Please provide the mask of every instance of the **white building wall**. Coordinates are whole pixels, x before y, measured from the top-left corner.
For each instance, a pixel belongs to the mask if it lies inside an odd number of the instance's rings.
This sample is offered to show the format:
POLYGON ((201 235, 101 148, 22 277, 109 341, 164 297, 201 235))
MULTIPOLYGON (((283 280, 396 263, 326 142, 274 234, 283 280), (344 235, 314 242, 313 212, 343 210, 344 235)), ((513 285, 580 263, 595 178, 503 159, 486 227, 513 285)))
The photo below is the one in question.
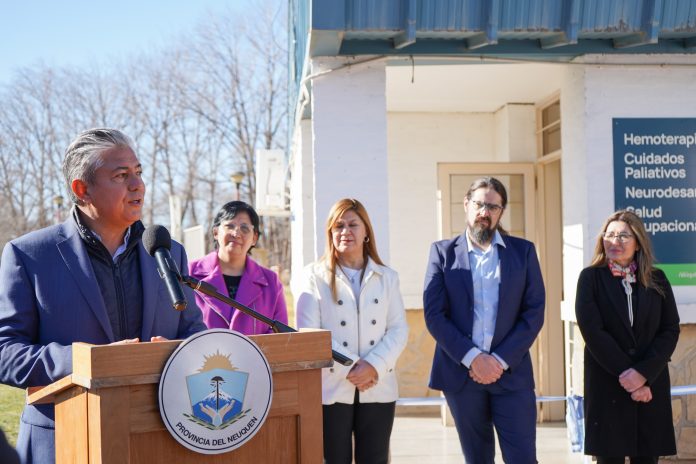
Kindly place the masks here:
POLYGON ((512 109, 505 107, 494 113, 451 113, 393 112, 388 115, 389 180, 390 240, 392 247, 391 266, 400 273, 402 294, 407 308, 422 308, 422 296, 424 277, 430 244, 439 239, 439 210, 437 169, 438 163, 481 163, 515 161, 532 161, 535 155, 534 128, 534 108, 530 105, 513 105, 512 109))
POLYGON ((387 264, 390 260, 389 237, 389 201, 387 151, 387 128, 385 86, 385 65, 383 61, 376 61, 366 64, 345 67, 351 60, 328 58, 312 60, 312 74, 333 70, 312 80, 312 103, 314 178, 314 190, 315 256, 321 256, 325 248, 325 222, 331 207, 337 200, 346 197, 356 198, 364 204, 369 214, 375 233, 380 256, 387 264))
POLYGON ((511 138, 509 137, 510 129, 510 114, 507 104, 493 113, 494 119, 494 145, 493 156, 488 160, 492 162, 506 162, 511 146, 511 138))
MULTIPOLYGON (((565 243, 582 245, 582 265, 575 259, 564 258, 564 279, 566 283, 565 302, 574 301, 575 286, 580 269, 589 264, 597 235, 603 222, 614 209, 612 118, 694 117, 696 105, 696 61, 693 57, 668 56, 627 56, 618 57, 585 57, 588 62, 606 61, 612 65, 570 66, 562 92, 563 161, 564 239, 565 243), (638 62, 681 62, 690 61, 693 66, 619 65, 615 63, 638 62)), ((696 322, 696 292, 694 287, 675 286, 674 289, 683 322, 696 322)))
POLYGON ((533 162, 536 158, 536 112, 534 104, 513 103, 505 105, 495 112, 495 157, 489 161, 502 162, 533 162))
POLYGON ((302 120, 299 125, 299 129, 296 134, 290 168, 292 173, 290 202, 292 215, 291 220, 291 250, 292 254, 291 273, 291 287, 296 289, 296 284, 301 277, 301 272, 304 265, 316 259, 315 254, 315 223, 313 202, 314 198, 314 181, 312 147, 312 127, 311 120, 302 120))
POLYGON ((585 238, 589 236, 590 225, 587 219, 588 211, 587 152, 586 143, 588 138, 586 128, 587 114, 585 98, 585 68, 581 66, 567 66, 561 90, 561 128, 562 146, 561 169, 563 205, 563 271, 564 299, 561 304, 562 318, 566 320, 575 320, 574 307, 577 279, 580 271, 590 259, 584 257, 586 251, 585 238))
POLYGON ((511 162, 534 162, 537 156, 536 137, 536 112, 534 104, 527 104, 515 103, 506 105, 500 110, 505 112, 507 121, 507 133, 502 134, 497 140, 505 137, 507 141, 507 148, 503 153, 504 160, 511 162))

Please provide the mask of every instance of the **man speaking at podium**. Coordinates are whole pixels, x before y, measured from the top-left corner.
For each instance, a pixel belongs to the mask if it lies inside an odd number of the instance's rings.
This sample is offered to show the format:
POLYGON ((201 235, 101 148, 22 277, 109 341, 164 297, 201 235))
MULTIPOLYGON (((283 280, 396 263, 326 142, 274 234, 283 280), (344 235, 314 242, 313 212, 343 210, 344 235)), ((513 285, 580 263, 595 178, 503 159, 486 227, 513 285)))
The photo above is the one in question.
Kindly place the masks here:
MULTIPOLYGON (((163 280, 159 277, 155 260, 147 254, 141 242, 144 227, 140 221, 145 195, 141 166, 130 139, 119 131, 111 129, 92 129, 79 134, 67 149, 63 163, 63 173, 74 206, 70 216, 64 223, 29 233, 8 243, 4 249, 0 263, 0 383, 22 388, 47 385, 73 372, 71 343, 109 344, 184 338, 205 328, 191 291, 185 288, 189 308, 181 312, 174 311, 163 280)), ((25 406, 21 419, 17 446, 22 463, 52 463, 55 459, 53 405, 25 406)), ((170 253, 181 269, 187 269, 186 256, 182 247, 174 242, 170 253)))

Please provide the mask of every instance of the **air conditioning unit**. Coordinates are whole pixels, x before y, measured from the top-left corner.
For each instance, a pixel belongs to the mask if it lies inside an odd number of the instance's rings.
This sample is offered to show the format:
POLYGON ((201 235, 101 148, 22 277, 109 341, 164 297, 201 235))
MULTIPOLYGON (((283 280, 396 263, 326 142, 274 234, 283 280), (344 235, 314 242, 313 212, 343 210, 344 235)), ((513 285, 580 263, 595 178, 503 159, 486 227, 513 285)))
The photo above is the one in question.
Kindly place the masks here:
POLYGON ((262 216, 267 216, 286 217, 290 215, 286 198, 286 184, 287 164, 284 151, 275 149, 273 150, 257 150, 256 155, 256 203, 255 208, 258 214, 262 216))

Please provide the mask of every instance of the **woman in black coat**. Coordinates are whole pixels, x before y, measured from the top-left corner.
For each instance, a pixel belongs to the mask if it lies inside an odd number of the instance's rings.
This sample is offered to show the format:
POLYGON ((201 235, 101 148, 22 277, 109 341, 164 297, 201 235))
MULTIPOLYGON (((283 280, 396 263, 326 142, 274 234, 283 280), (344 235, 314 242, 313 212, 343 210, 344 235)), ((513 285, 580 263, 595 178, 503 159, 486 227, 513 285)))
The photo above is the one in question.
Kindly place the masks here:
POLYGON ((630 211, 617 211, 607 219, 598 238, 591 266, 582 271, 579 278, 576 299, 577 322, 586 344, 584 356, 585 430, 585 454, 597 456, 599 464, 623 463, 626 456, 631 457, 631 463, 657 463, 660 456, 677 454, 672 417, 668 364, 679 337, 679 318, 672 290, 663 272, 653 267, 654 257, 650 241, 640 218, 630 211))

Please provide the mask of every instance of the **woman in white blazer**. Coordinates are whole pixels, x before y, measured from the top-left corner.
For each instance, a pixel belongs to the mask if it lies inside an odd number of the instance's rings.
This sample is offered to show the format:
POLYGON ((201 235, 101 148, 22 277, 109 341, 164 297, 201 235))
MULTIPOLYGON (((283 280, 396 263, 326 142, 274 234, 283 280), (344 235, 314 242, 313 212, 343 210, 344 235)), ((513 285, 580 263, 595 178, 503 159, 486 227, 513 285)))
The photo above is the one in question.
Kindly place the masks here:
POLYGON ((353 459, 353 438, 355 443, 355 463, 388 463, 389 444, 398 392, 397 379, 394 371, 397 360, 407 343, 408 329, 397 273, 384 265, 378 256, 372 227, 367 212, 362 204, 354 199, 341 199, 331 208, 326 227, 327 249, 321 260, 306 267, 296 305, 297 325, 301 327, 326 329, 331 331, 333 348, 351 358, 355 363, 347 367, 337 364, 322 371, 324 435, 324 455, 326 463, 351 463, 353 459))

